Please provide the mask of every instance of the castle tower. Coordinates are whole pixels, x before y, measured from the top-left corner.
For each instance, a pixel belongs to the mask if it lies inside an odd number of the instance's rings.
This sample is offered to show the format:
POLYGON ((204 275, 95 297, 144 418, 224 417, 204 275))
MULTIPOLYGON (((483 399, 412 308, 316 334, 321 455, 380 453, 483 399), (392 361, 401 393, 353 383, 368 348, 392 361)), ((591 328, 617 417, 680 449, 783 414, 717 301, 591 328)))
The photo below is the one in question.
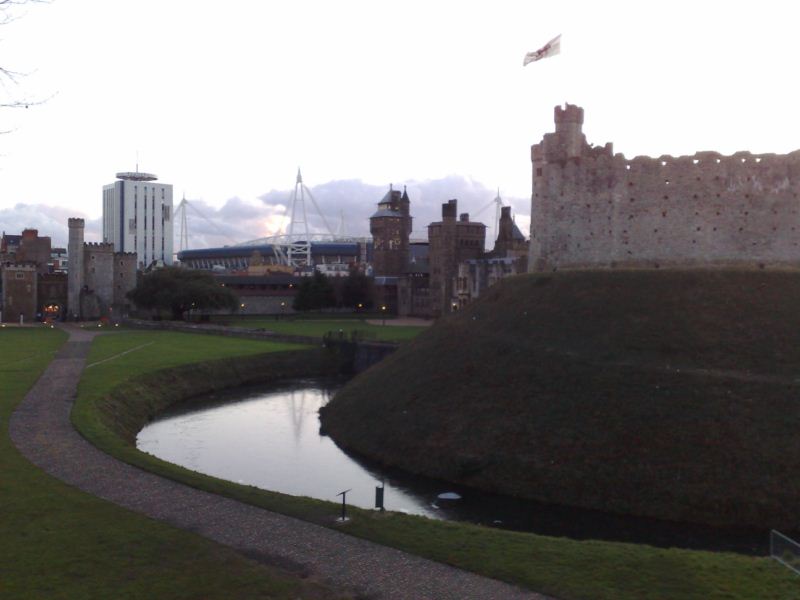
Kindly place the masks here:
POLYGON ((566 103, 563 109, 559 106, 555 107, 555 117, 556 135, 560 138, 560 142, 567 159, 576 158, 581 156, 585 142, 585 138, 582 132, 582 127, 584 119, 584 112, 583 108, 566 103))
MULTIPOLYGON (((567 165, 579 166, 589 149, 582 127, 584 119, 584 109, 575 105, 567 104, 554 107, 555 132, 545 134, 541 142, 531 147, 531 157, 533 169, 529 259, 529 268, 542 268, 546 261, 545 256, 548 252, 547 221, 555 197, 564 202, 564 189, 560 188, 562 175, 567 165), (551 192, 558 187, 558 193, 551 198, 551 192)), ((608 153, 612 153, 609 146, 608 153)))
POLYGON ((405 188, 402 194, 395 190, 391 188, 378 204, 378 209, 370 218, 370 229, 373 239, 373 272, 375 276, 384 276, 395 277, 403 275, 408 268, 409 254, 409 240, 412 227, 412 219, 410 215, 410 201, 405 188))
POLYGON ((80 299, 81 291, 84 285, 84 231, 85 223, 83 218, 68 218, 69 233, 68 244, 68 286, 67 313, 68 319, 77 320, 81 318, 81 308, 80 299))
POLYGON ((483 255, 486 230, 486 226, 481 223, 470 221, 468 213, 463 213, 457 218, 457 199, 452 199, 442 204, 442 220, 428 225, 431 306, 434 317, 452 311, 453 292, 454 288, 453 280, 457 275, 459 263, 469 259, 479 258, 483 255))

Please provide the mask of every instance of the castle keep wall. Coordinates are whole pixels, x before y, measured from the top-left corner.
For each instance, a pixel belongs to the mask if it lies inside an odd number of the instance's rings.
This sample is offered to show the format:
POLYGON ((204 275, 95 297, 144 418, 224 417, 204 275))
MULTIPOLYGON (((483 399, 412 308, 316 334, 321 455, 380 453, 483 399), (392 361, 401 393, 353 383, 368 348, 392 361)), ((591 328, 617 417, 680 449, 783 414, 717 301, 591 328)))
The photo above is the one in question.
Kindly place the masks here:
POLYGON ((99 304, 99 315, 105 315, 113 302, 114 296, 114 251, 113 244, 107 243, 85 243, 84 248, 84 281, 89 291, 93 292, 99 304))
POLYGON ((114 290, 113 297, 113 302, 115 310, 122 311, 123 314, 128 312, 131 303, 125 295, 136 287, 137 257, 137 253, 115 253, 113 257, 114 262, 113 279, 114 290))
POLYGON ((589 146, 581 134, 583 110, 570 105, 556 110, 556 133, 547 134, 542 143, 532 147, 533 179, 530 267, 533 271, 559 268, 636 267, 680 267, 724 265, 771 266, 800 266, 800 150, 787 155, 739 153, 727 157, 714 152, 701 152, 692 156, 626 159, 622 154, 613 154, 610 143, 604 147, 589 146))

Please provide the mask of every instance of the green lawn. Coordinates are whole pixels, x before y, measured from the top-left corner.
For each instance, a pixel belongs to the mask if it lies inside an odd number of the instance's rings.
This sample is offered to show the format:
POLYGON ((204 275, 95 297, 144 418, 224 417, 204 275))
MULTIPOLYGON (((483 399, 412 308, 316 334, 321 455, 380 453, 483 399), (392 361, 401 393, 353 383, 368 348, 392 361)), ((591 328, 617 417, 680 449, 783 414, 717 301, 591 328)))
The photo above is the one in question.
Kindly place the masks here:
MULTIPOLYGON (((11 444, 8 434, 8 420, 14 408, 40 375, 66 337, 60 330, 42 329, 2 329, 0 332, 0 488, 0 598, 7 599, 166 598, 334 598, 330 591, 243 557, 232 550, 191 533, 175 529, 83 493, 45 474, 22 457, 11 444)), ((130 334, 107 337, 108 343, 103 346, 109 356, 126 345, 122 338, 130 334)), ((158 355, 164 359, 173 347, 168 343, 157 343, 158 355)), ((221 353, 241 352, 233 345, 219 344, 221 353)), ((113 362, 109 360, 108 369, 117 374, 113 362)), ((137 360, 134 352, 125 356, 131 361, 137 360)), ((208 348, 197 350, 197 356, 207 352, 208 348)))
MULTIPOLYGON (((559 539, 450 522, 443 522, 389 512, 383 514, 352 508, 348 511, 352 519, 342 530, 358 536, 513 583, 566 600, 577 599, 781 599, 800 598, 800 580, 792 573, 772 560, 731 554, 655 548, 630 544, 559 539)), ((122 382, 144 376, 161 367, 181 364, 231 351, 227 339, 209 337, 146 332, 121 334, 96 339, 89 362, 95 362, 114 356, 118 357, 88 369, 81 383, 78 405, 72 416, 86 436, 107 451, 134 464, 195 486, 331 527, 340 507, 336 504, 264 491, 197 474, 136 451, 118 432, 108 430, 100 414, 101 399, 122 382), (155 343, 121 356, 120 353, 151 341, 155 343)), ((258 343, 254 346, 238 340, 234 342, 240 352, 258 353, 258 343)))
POLYGON ((367 323, 363 320, 345 319, 304 319, 290 320, 286 319, 278 320, 266 318, 244 318, 229 321, 229 325, 236 327, 253 328, 259 328, 279 333, 318 337, 322 337, 329 332, 342 332, 348 336, 354 331, 360 332, 365 339, 400 342, 412 339, 427 328, 423 326, 374 325, 367 323))

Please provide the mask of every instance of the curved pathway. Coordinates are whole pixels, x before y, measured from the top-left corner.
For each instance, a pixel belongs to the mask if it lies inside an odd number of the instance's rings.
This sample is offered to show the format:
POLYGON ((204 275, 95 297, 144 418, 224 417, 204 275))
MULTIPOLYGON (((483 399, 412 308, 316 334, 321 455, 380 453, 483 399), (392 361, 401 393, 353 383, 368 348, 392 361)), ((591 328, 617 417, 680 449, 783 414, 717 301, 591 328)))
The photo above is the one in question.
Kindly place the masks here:
POLYGON ((71 426, 70 412, 92 340, 96 333, 68 327, 70 338, 13 414, 9 426, 12 441, 25 457, 48 473, 84 491, 132 510, 230 546, 252 558, 281 566, 295 572, 311 576, 333 587, 374 598, 422 600, 427 599, 487 599, 546 598, 506 584, 315 525, 189 487, 128 465, 100 451, 81 437, 71 426))

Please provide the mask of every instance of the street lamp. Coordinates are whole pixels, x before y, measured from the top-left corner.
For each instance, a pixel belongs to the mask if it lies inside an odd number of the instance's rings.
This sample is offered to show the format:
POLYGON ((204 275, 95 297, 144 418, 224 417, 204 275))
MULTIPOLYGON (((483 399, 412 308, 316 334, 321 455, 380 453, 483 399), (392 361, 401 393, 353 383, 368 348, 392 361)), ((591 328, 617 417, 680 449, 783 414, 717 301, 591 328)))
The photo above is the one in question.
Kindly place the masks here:
POLYGON ((386 317, 386 313, 385 312, 387 307, 385 306, 387 305, 381 305, 382 317, 382 325, 385 326, 386 322, 385 315, 386 317))

